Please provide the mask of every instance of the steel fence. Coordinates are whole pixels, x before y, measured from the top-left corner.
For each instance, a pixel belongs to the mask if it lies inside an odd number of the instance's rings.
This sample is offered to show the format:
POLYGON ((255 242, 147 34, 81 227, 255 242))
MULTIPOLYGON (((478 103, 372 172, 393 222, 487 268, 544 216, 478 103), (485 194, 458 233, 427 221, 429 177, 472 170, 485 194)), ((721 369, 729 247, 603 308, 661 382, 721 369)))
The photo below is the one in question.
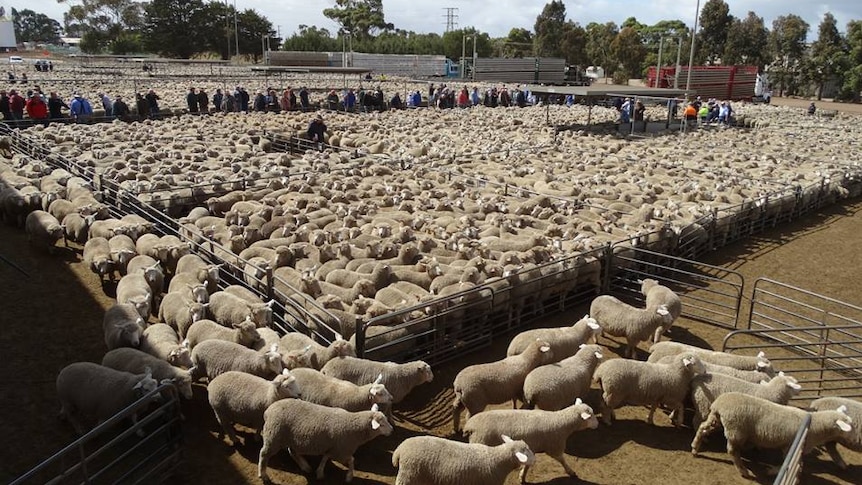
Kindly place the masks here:
POLYGON ((809 413, 804 419, 798 430, 775 479, 772 485, 797 485, 800 481, 799 476, 801 472, 802 463, 801 462, 805 445, 811 421, 811 416, 809 413))

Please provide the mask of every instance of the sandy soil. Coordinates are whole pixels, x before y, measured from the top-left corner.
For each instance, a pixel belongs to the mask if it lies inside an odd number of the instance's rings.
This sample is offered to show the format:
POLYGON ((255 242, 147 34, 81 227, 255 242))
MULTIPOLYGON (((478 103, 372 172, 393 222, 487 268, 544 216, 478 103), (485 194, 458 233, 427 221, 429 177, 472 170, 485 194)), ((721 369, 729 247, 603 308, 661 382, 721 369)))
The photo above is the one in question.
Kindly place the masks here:
MULTIPOLYGON (((60 249, 54 256, 28 247, 22 230, 0 226, 0 256, 16 264, 14 268, 0 258, 0 299, 3 303, 0 318, 4 332, 0 332, 0 432, 9 441, 0 450, 0 481, 8 482, 75 438, 69 425, 58 421, 54 379, 61 367, 79 360, 99 361, 103 353, 101 322, 104 309, 112 303, 113 288, 104 286, 80 261, 80 249, 60 249)), ((738 476, 724 450, 721 438, 712 439, 699 459, 688 453, 693 430, 673 428, 664 414, 657 416, 657 426, 646 425, 647 409, 628 407, 619 410, 616 424, 577 434, 569 441, 568 455, 584 484, 749 484, 738 476)), ((760 276, 766 276, 862 306, 862 296, 858 291, 858 269, 862 264, 862 253, 852 243, 862 231, 862 199, 807 216, 791 224, 725 248, 703 259, 710 264, 727 266, 743 274, 750 283, 760 276)), ((489 349, 435 369, 435 382, 417 389, 396 411, 396 430, 393 436, 370 443, 356 454, 357 474, 353 484, 393 483, 395 471, 390 462, 392 450, 405 438, 424 432, 447 437, 451 433, 450 404, 452 398, 451 383, 458 370, 466 365, 502 358, 510 335, 503 335, 489 349)), ((252 440, 234 450, 217 440, 217 424, 207 404, 205 387, 196 386, 194 400, 185 404, 187 465, 175 482, 223 484, 256 483, 257 444, 252 440)), ((858 484, 862 475, 862 454, 843 451, 851 468, 840 472, 825 455, 808 458, 802 484, 858 484)), ((278 484, 304 484, 310 481, 284 452, 272 459, 270 473, 278 484)), ((573 483, 558 464, 542 455, 527 479, 532 483, 556 484, 573 483)), ((692 321, 680 321, 673 332, 720 346, 725 330, 692 321)), ((766 464, 780 463, 778 453, 751 454, 753 470, 764 475, 766 464)), ((569 323, 585 312, 581 307, 541 323, 549 325, 569 323)), ((328 465, 326 479, 320 483, 343 483, 343 468, 328 465)), ((599 341, 610 348, 612 356, 619 351, 618 343, 603 338, 599 341)), ((772 483, 766 476, 759 483, 772 483)), ((514 474, 507 483, 517 483, 514 474)))

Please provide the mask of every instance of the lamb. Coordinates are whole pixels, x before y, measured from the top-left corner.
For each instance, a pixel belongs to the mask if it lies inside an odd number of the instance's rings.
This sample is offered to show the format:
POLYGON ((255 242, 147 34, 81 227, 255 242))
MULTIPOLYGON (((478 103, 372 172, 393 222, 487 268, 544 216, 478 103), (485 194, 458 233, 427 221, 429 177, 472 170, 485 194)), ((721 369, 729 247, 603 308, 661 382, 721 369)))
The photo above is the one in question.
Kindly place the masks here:
POLYGON ((255 323, 248 319, 240 323, 234 324, 229 328, 221 325, 211 320, 202 319, 195 322, 189 327, 186 337, 189 344, 189 348, 193 350, 201 342, 214 339, 236 343, 249 348, 253 347, 261 338, 257 330, 255 323))
POLYGON ((243 286, 239 285, 230 285, 223 289, 224 292, 231 294, 240 298, 250 303, 255 303, 260 304, 264 303, 258 295, 252 291, 243 286))
POLYGON ((219 340, 206 340, 197 345, 192 351, 191 355, 194 366, 192 377, 196 380, 205 375, 211 381, 220 374, 231 370, 244 372, 266 378, 271 378, 283 371, 282 355, 274 348, 263 354, 236 343, 219 340))
POLYGON ((109 351, 121 347, 139 347, 142 334, 145 323, 138 312, 137 308, 133 305, 128 303, 121 303, 114 305, 105 312, 103 319, 103 327, 105 342, 109 351))
POLYGON ((652 340, 655 343, 659 342, 662 334, 668 331, 674 322, 678 319, 682 312, 682 305, 680 297, 669 288, 660 284, 656 280, 647 278, 642 281, 641 288, 641 292, 646 298, 645 304, 647 308, 655 308, 664 305, 670 313, 671 318, 669 323, 657 329, 652 340))
POLYGON ((793 407, 774 403, 757 397, 735 392, 730 392, 720 396, 712 403, 708 417, 698 428, 691 446, 693 455, 698 454, 701 443, 705 437, 720 427, 724 427, 724 433, 727 440, 727 450, 741 476, 745 478, 755 479, 754 474, 744 466, 740 456, 741 451, 747 444, 762 448, 772 448, 787 449, 792 443, 806 415, 811 415, 811 421, 802 451, 803 456, 820 445, 849 436, 853 430, 852 420, 846 413, 846 409, 842 406, 834 410, 826 410, 809 412, 793 407))
POLYGON ((627 345, 624 353, 625 357, 635 358, 638 343, 653 337, 657 330, 672 323, 672 316, 666 306, 660 305, 642 309, 631 306, 610 295, 602 295, 597 297, 592 301, 589 314, 598 322, 604 333, 618 337, 626 337, 627 345))
POLYGON ((280 348, 287 350, 293 350, 304 349, 310 346, 309 353, 310 354, 309 361, 312 367, 319 370, 328 362, 334 358, 348 356, 355 357, 356 355, 353 345, 338 336, 329 346, 324 347, 305 335, 295 332, 288 332, 280 339, 279 344, 280 348))
POLYGON ((119 234, 110 238, 108 242, 111 249, 111 257, 114 262, 121 275, 125 275, 127 271, 127 266, 131 259, 137 255, 135 244, 131 237, 124 234, 119 234))
POLYGON ((163 244, 159 237, 153 234, 145 234, 136 239, 136 250, 138 254, 147 255, 163 263, 168 259, 168 252, 169 248, 163 244))
POLYGON ((684 402, 688 394, 690 382, 696 376, 704 373, 703 363, 693 354, 686 353, 678 356, 674 362, 667 364, 657 364, 624 359, 613 359, 600 364, 594 374, 594 378, 599 384, 603 392, 602 401, 602 414, 604 423, 610 425, 615 416, 613 410, 623 403, 650 406, 648 423, 653 424, 654 413, 659 404, 663 404, 673 408, 675 427, 682 424, 684 402))
POLYGON ((27 215, 25 222, 25 229, 29 243, 40 246, 44 246, 48 249, 49 253, 53 253, 56 242, 64 237, 64 228, 56 218, 46 211, 40 210, 35 210, 27 215))
POLYGON ((267 326, 272 324, 272 307, 274 300, 267 303, 251 303, 244 300, 229 293, 223 292, 217 292, 210 295, 210 299, 208 309, 214 320, 225 326, 243 322, 248 318, 255 322, 258 326, 267 326))
POLYGON ((512 399, 514 405, 517 397, 521 394, 525 378, 534 368, 553 362, 553 352, 548 342, 537 340, 528 346, 523 353, 494 362, 469 366, 461 370, 456 376, 453 384, 455 395, 452 406, 453 425, 455 432, 459 432, 461 412, 465 407, 471 416, 481 413, 488 404, 498 404, 512 399))
POLYGON ((215 264, 207 264, 200 256, 193 254, 186 254, 177 260, 176 270, 176 274, 189 273, 196 279, 198 283, 205 284, 209 294, 217 291, 218 285, 220 280, 219 275, 219 269, 221 265, 215 264))
POLYGON ((836 444, 840 444, 845 447, 853 451, 862 452, 862 428, 859 427, 862 422, 862 403, 856 400, 846 398, 834 397, 824 397, 815 400, 809 405, 809 410, 814 411, 821 411, 839 409, 842 405, 847 410, 843 411, 849 416, 856 425, 851 433, 841 435, 837 440, 826 443, 825 448, 832 460, 842 469, 847 469, 847 464, 838 452, 836 444))
POLYGON ((440 485, 457 485, 461 484, 480 485, 501 485, 512 471, 523 466, 529 467, 535 463, 535 456, 525 441, 515 441, 504 435, 502 437, 503 444, 492 447, 475 443, 468 444, 432 436, 417 436, 406 439, 394 450, 392 457, 392 465, 398 468, 395 485, 429 484, 440 485))
POLYGON ((111 258, 110 247, 107 239, 99 237, 88 239, 84 246, 83 253, 83 259, 92 272, 98 274, 102 280, 107 276, 110 281, 113 281, 114 263, 111 258))
POLYGON ((207 385, 208 400, 222 429, 219 438, 227 433, 233 447, 239 442, 234 429, 234 422, 254 429, 259 437, 264 424, 264 413, 269 406, 282 399, 297 398, 301 396, 302 387, 298 385, 294 376, 289 371, 285 370, 271 381, 260 377, 242 372, 232 371, 225 372, 214 379, 207 385))
POLYGON ((88 235, 90 239, 97 237, 102 237, 109 239, 116 235, 125 233, 125 225, 118 219, 111 218, 109 219, 95 221, 90 226, 88 235))
POLYGON ((517 355, 525 350, 530 344, 538 339, 549 342, 553 349, 555 359, 562 360, 575 355, 583 344, 590 343, 595 343, 602 330, 596 321, 587 314, 571 326, 556 328, 541 328, 522 332, 515 336, 510 343, 507 350, 507 356, 517 355))
POLYGON ((317 479, 323 479, 325 463, 330 459, 346 465, 348 469, 345 482, 352 481, 354 470, 354 455, 358 447, 380 435, 389 436, 394 429, 383 413, 379 412, 376 405, 372 406, 370 411, 351 412, 294 399, 277 401, 264 412, 263 445, 259 455, 258 476, 267 483, 271 481, 266 472, 268 459, 280 449, 288 448, 291 455, 305 473, 311 473, 311 468, 303 455, 324 455, 316 472, 317 479))
POLYGON ((92 223, 96 220, 94 215, 82 215, 76 212, 73 212, 66 215, 61 220, 65 235, 67 239, 82 244, 86 242, 88 238, 89 228, 92 223))
POLYGON ((525 406, 551 411, 559 410, 571 404, 575 398, 584 397, 589 390, 592 382, 593 373, 603 357, 600 346, 583 344, 576 354, 561 361, 536 368, 527 375, 523 387, 523 395, 525 406))
POLYGON ((159 307, 158 319, 174 328, 180 337, 184 339, 190 326, 195 322, 202 319, 206 316, 206 308, 205 304, 198 303, 184 298, 181 294, 169 293, 164 296, 159 307))
MULTIPOLYGON (((133 374, 112 369, 91 362, 75 362, 61 369, 56 381, 57 393, 61 404, 60 419, 68 419, 78 433, 83 434, 88 429, 112 417, 143 396, 155 390, 159 383, 149 374, 133 374)), ((133 416, 133 422, 137 419, 133 416)))
POLYGON ((158 323, 147 326, 143 331, 140 342, 139 349, 165 361, 174 366, 179 367, 192 368, 192 363, 188 346, 188 342, 180 343, 179 338, 175 330, 168 325, 163 323, 158 323))
POLYGON ((337 407, 354 413, 368 408, 374 403, 384 407, 391 405, 392 396, 381 382, 383 378, 380 374, 375 381, 360 386, 353 383, 325 375, 314 369, 299 368, 292 371, 303 393, 301 399, 313 403, 331 407, 337 407))
POLYGON ((373 270, 369 273, 366 273, 344 269, 335 269, 326 274, 324 281, 344 288, 352 288, 361 280, 367 279, 374 283, 376 289, 382 288, 389 284, 392 272, 390 266, 385 263, 376 263, 373 270))
POLYGON ((656 362, 668 355, 676 355, 684 352, 695 353, 702 360, 714 364, 735 368, 740 370, 757 371, 763 372, 767 374, 771 377, 775 375, 775 371, 771 363, 766 357, 764 352, 760 352, 755 356, 746 356, 714 351, 684 344, 676 342, 665 341, 653 344, 650 348, 649 362, 656 362))
MULTIPOLYGON (((774 375, 759 371, 749 371, 741 370, 731 367, 711 363, 701 359, 706 372, 711 373, 716 373, 734 377, 747 382, 758 384, 762 381, 769 381, 774 375)), ((658 360, 657 363, 668 363, 674 361, 675 355, 668 355, 658 360)), ((649 360, 647 362, 653 362, 649 360)))
POLYGON ((433 380, 433 374, 430 366, 422 361, 417 361, 401 364, 389 362, 384 363, 347 356, 335 358, 329 361, 322 367, 321 372, 325 375, 349 381, 357 385, 363 385, 369 382, 374 382, 379 375, 383 375, 382 383, 392 395, 392 403, 396 404, 402 401, 412 389, 419 385, 433 380))
POLYGON ((171 279, 168 289, 168 293, 174 293, 182 295, 186 299, 201 303, 208 303, 210 295, 205 284, 200 282, 197 277, 190 273, 176 273, 171 279))
POLYGON ((102 365, 116 370, 139 374, 150 372, 153 378, 160 382, 164 380, 170 380, 185 399, 192 399, 192 389, 190 371, 180 369, 159 358, 134 348, 116 348, 108 352, 103 356, 102 365))
MULTIPOLYGON (((464 432, 469 438, 469 443, 479 443, 490 446, 495 446, 503 443, 501 436, 516 436, 525 442, 534 453, 545 453, 561 464, 568 475, 576 479, 576 473, 565 461, 565 451, 569 437, 574 433, 588 428, 593 429, 597 428, 598 422, 591 408, 578 398, 574 403, 558 411, 532 410, 491 410, 472 417, 465 423, 464 432)), ((524 466, 520 473, 520 483, 525 483, 529 466, 524 466)))
POLYGON ((126 270, 128 274, 132 274, 139 273, 143 274, 151 289, 153 295, 160 296, 164 289, 164 274, 158 261, 151 257, 146 255, 137 255, 130 260, 126 270))
POLYGON ((122 277, 117 285, 116 292, 116 299, 118 303, 130 303, 134 305, 141 317, 145 322, 149 317, 151 312, 152 298, 152 290, 143 275, 139 273, 129 274, 122 277))
POLYGON ((738 392, 762 398, 780 404, 787 404, 792 397, 800 392, 801 386, 797 383, 796 379, 781 372, 768 382, 756 384, 740 380, 733 377, 721 374, 708 373, 694 377, 691 383, 690 395, 695 413, 691 427, 697 428, 708 414, 711 403, 720 395, 730 392, 738 392))
POLYGON ((346 304, 350 304, 360 296, 373 297, 377 291, 375 283, 368 279, 359 279, 354 285, 349 288, 345 288, 341 286, 323 281, 317 283, 322 294, 328 294, 335 295, 346 304))

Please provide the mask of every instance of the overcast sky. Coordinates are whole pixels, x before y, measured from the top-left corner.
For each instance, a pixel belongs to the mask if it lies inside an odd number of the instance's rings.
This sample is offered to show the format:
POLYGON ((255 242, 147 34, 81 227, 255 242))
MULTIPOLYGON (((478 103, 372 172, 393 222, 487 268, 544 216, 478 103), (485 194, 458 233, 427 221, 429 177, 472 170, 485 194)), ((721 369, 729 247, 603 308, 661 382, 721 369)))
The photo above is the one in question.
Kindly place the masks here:
MULTIPOLYGON (((443 32, 445 28, 445 7, 457 8, 458 26, 473 26, 495 37, 505 36, 512 27, 532 28, 536 17, 549 0, 443 0, 439 1, 395 0, 383 0, 385 19, 399 28, 419 32, 443 32)), ((690 26, 694 24, 696 0, 565 0, 568 18, 584 26, 593 21, 600 22, 614 21, 618 24, 633 15, 643 24, 653 24, 661 20, 681 19, 690 26)), ((844 32, 847 21, 862 19, 862 0, 835 0, 823 3, 803 0, 732 0, 727 2, 730 6, 730 14, 744 18, 750 10, 763 17, 769 29, 776 17, 792 13, 800 16, 811 25, 810 37, 816 36, 817 26, 826 12, 831 12, 837 19, 840 31, 844 32)), ((236 3, 238 10, 252 8, 268 18, 284 37, 295 31, 300 24, 315 25, 336 31, 337 25, 322 15, 323 9, 335 4, 335 0, 227 0, 236 3)), ((68 10, 67 4, 60 4, 55 0, 0 0, 0 5, 20 9, 28 8, 62 22, 63 13, 68 10)))

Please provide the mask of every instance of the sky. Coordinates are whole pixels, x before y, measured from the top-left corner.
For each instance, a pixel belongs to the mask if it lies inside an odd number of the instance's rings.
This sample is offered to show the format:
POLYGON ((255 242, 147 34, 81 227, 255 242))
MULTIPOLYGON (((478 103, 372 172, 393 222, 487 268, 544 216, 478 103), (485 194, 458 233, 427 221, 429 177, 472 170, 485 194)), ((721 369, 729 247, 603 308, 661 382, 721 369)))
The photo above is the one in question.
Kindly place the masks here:
MULTIPOLYGON (((418 32, 444 32, 446 23, 446 7, 457 8, 457 27, 472 26, 495 37, 505 36, 512 27, 532 28, 536 17, 549 0, 442 0, 436 3, 411 0, 383 0, 385 19, 398 28, 418 32)), ((694 23, 697 0, 565 0, 567 18, 584 26, 593 21, 602 23, 612 21, 619 24, 633 15, 639 22, 650 25, 662 20, 680 19, 692 27, 694 23)), ((763 17, 768 29, 776 17, 793 13, 800 16, 811 25, 808 41, 815 40, 818 25, 826 12, 831 12, 838 22, 839 30, 843 32, 848 20, 862 20, 862 0, 834 0, 824 3, 802 0, 725 0, 730 6, 730 14, 744 18, 750 10, 763 17)), ((335 0, 226 0, 235 3, 240 11, 251 7, 268 18, 284 38, 295 32, 300 24, 314 25, 336 31, 338 26, 322 14, 323 9, 335 4, 335 0)), ((36 0, 18 1, 0 0, 0 5, 8 10, 28 8, 62 22, 63 13, 68 10, 68 3, 61 4, 54 0, 36 0)))

